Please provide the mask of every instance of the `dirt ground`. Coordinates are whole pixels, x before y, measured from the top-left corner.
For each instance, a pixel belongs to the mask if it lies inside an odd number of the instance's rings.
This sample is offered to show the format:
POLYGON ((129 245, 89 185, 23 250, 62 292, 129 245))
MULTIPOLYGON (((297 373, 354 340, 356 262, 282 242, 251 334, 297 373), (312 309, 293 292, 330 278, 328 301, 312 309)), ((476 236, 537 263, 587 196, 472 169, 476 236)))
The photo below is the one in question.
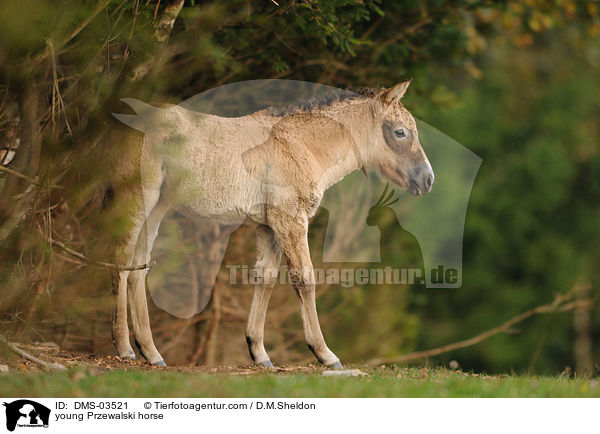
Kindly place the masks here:
MULTIPOLYGON (((64 350, 52 343, 37 343, 31 344, 13 343, 18 348, 46 362, 58 363, 67 368, 80 367, 94 371, 127 370, 165 371, 170 372, 211 373, 242 375, 265 373, 265 369, 251 365, 243 366, 230 366, 208 367, 194 364, 162 367, 156 367, 151 365, 144 360, 135 360, 123 359, 118 356, 110 355, 100 355, 92 353, 64 350)), ((9 371, 39 371, 43 370, 40 366, 13 353, 0 353, 0 365, 6 365, 9 371)), ((301 365, 276 366, 276 372, 318 372, 326 369, 318 364, 301 365)))

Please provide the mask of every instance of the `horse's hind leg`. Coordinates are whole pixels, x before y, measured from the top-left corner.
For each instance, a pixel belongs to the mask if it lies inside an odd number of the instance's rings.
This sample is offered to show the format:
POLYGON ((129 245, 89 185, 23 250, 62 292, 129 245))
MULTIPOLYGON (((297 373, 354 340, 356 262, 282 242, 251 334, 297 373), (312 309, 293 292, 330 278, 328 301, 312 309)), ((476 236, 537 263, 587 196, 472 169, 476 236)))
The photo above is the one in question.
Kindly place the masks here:
MULTIPOLYGON (((131 271, 129 275, 129 303, 133 327, 135 336, 135 340, 142 354, 152 365, 159 366, 166 366, 161 354, 157 350, 153 340, 149 318, 146 291, 146 276, 148 269, 131 271)), ((147 217, 138 239, 135 250, 134 262, 141 264, 150 262, 151 251, 155 240, 158 234, 159 225, 168 207, 166 200, 159 200, 147 217)))
MULTIPOLYGON (((129 330, 127 320, 127 281, 130 272, 123 270, 113 271, 112 282, 112 288, 114 300, 114 304, 112 322, 112 332, 113 342, 120 357, 128 359, 135 359, 135 354, 131 346, 129 339, 129 330)), ((115 250, 115 263, 120 266, 126 267, 131 265, 137 239, 144 222, 144 217, 142 212, 138 209, 133 211, 130 220, 131 226, 128 231, 127 234, 115 250)), ((136 198, 132 196, 131 200, 135 202, 136 198)))
POLYGON ((134 360, 135 354, 129 341, 129 331, 127 321, 127 283, 128 271, 113 271, 112 283, 114 302, 112 321, 112 338, 118 354, 122 358, 134 360))
POLYGON ((281 257, 281 253, 276 244, 272 230, 266 226, 259 226, 257 230, 257 258, 256 269, 259 280, 255 286, 246 332, 246 338, 250 354, 254 362, 265 367, 273 367, 269 357, 264 348, 264 326, 267 308, 272 291, 277 277, 277 273, 281 257))

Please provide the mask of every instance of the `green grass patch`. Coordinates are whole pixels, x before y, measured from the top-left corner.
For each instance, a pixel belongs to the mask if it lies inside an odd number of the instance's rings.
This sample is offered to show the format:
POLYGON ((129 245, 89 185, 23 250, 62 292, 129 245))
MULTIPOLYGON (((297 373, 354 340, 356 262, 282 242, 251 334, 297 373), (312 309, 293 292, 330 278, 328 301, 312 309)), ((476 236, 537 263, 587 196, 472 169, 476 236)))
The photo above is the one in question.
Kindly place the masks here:
POLYGON ((11 372, 0 376, 0 396, 7 397, 23 396, 28 397, 264 397, 591 397, 600 397, 600 383, 594 379, 582 378, 499 375, 492 376, 435 369, 386 367, 363 369, 369 376, 359 377, 324 377, 319 370, 304 372, 267 372, 253 371, 249 374, 165 371, 161 370, 110 370, 95 373, 81 368, 58 373, 26 372, 11 372))

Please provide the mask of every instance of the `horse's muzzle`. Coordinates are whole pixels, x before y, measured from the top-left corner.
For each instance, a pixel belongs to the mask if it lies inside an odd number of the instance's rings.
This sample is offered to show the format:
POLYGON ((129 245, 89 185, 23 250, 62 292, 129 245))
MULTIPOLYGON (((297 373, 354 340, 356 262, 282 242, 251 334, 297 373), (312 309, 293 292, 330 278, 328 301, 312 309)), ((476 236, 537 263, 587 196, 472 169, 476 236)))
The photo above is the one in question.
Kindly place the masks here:
POLYGON ((428 161, 426 161, 418 165, 415 169, 412 175, 409 179, 408 184, 406 188, 410 193, 418 196, 429 193, 431 191, 434 181, 434 174, 430 164, 428 161))

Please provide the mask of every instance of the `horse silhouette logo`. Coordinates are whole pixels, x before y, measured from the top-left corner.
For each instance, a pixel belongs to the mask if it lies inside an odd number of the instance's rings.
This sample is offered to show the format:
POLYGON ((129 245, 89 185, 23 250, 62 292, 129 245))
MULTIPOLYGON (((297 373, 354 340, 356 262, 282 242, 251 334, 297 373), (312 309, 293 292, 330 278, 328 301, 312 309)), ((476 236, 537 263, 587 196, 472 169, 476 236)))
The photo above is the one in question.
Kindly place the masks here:
POLYGON ((48 427, 51 410, 45 406, 34 401, 22 399, 24 400, 17 400, 10 403, 4 403, 6 415, 6 426, 8 431, 14 431, 16 427, 48 427))

